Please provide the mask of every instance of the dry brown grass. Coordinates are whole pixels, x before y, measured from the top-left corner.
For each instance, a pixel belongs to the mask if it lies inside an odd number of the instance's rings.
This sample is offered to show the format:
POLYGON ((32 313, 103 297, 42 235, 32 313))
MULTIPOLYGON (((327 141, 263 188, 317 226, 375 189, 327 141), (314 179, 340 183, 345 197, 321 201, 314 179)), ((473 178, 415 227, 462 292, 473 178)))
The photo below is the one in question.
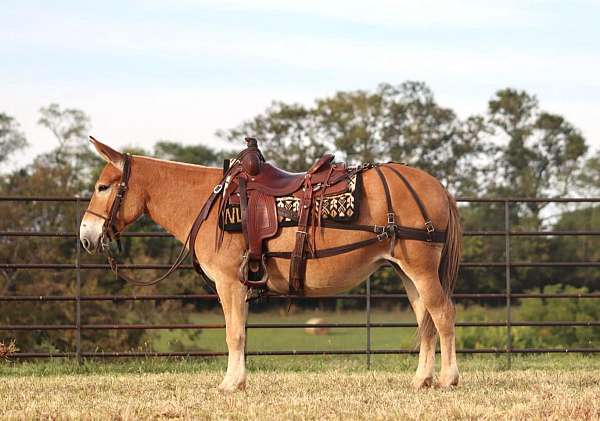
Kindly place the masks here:
POLYGON ((234 395, 222 395, 216 389, 222 373, 211 371, 204 373, 109 374, 85 374, 46 376, 6 376, 0 383, 0 411, 5 419, 57 418, 62 419, 223 419, 242 420, 265 419, 518 419, 600 419, 600 373, 596 370, 588 371, 579 369, 574 371, 552 370, 472 371, 462 374, 462 385, 454 390, 431 390, 416 392, 410 389, 411 374, 379 371, 350 373, 339 370, 320 372, 269 372, 259 371, 251 373, 247 390, 234 395))

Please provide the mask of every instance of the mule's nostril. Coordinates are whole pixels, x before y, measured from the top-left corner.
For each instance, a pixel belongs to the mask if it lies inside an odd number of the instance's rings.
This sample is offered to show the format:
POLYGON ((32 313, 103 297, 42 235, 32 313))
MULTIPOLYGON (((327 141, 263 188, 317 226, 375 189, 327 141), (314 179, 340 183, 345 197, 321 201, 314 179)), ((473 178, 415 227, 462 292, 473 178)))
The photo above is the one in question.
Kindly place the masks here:
POLYGON ((87 238, 83 238, 81 241, 84 248, 89 251, 90 247, 90 242, 87 238))

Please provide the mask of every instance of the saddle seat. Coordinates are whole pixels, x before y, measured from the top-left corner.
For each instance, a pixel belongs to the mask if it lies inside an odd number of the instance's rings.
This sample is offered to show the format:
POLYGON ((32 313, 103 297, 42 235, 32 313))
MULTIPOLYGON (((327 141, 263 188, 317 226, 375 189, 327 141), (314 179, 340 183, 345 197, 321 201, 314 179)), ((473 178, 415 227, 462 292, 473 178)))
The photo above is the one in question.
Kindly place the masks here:
POLYGON ((277 197, 288 196, 300 190, 310 174, 311 182, 313 185, 325 182, 330 171, 332 171, 332 163, 334 156, 330 154, 326 154, 318 160, 313 165, 308 171, 300 173, 292 173, 279 168, 271 163, 265 162, 260 162, 259 167, 258 174, 251 176, 248 181, 248 190, 257 190, 269 195, 277 197))

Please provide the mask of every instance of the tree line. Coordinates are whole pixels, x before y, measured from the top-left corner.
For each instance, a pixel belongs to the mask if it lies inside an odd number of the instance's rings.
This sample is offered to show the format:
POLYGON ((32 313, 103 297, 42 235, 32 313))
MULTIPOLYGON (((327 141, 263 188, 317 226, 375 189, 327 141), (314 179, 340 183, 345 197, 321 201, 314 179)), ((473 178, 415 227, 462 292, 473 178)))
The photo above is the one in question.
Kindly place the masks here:
MULTIPOLYGON (((290 170, 304 170, 325 152, 335 152, 338 160, 351 162, 398 161, 424 169, 439 179, 455 195, 465 197, 505 197, 596 196, 600 193, 600 151, 592 151, 582 133, 562 115, 545 111, 534 94, 506 87, 492 95, 483 113, 464 117, 437 102, 431 89, 425 83, 409 81, 398 85, 382 84, 373 90, 341 91, 307 105, 274 101, 265 111, 234 127, 219 131, 216 135, 230 143, 229 149, 218 150, 199 142, 191 145, 171 140, 158 140, 149 150, 132 145, 127 151, 178 161, 217 166, 242 148, 244 135, 259 137, 265 157, 290 170)), ((0 111, 0 196, 87 196, 104 164, 88 146, 91 118, 84 111, 51 104, 40 109, 38 123, 52 134, 57 145, 49 152, 40 154, 20 169, 10 165, 15 153, 29 145, 16 119, 0 111)), ((600 213, 595 205, 558 206, 534 202, 511 205, 509 218, 512 230, 582 230, 600 227, 600 213)), ((72 203, 22 203, 0 202, 0 231, 16 230, 74 232, 77 210, 72 203)), ((512 259, 523 261, 600 261, 600 243, 597 237, 515 237, 512 241, 512 259)), ((190 300, 136 303, 85 303, 82 312, 84 323, 102 323, 125 318, 129 321, 171 321, 183 313, 180 308, 205 309, 207 304, 190 300)), ((75 256, 74 238, 33 238, 0 236, 0 263, 73 263, 75 256)), ((0 269, 0 295, 73 295, 75 290, 74 271, 0 269)), ((513 291, 540 290, 550 283, 600 290, 600 278, 598 269, 513 268, 513 291)), ((3 303, 0 319, 3 324, 36 323, 73 323, 74 307, 60 303, 3 303)), ((140 263, 167 263, 173 259, 179 245, 168 238, 126 238, 125 258, 140 263)), ((461 204, 462 219, 466 230, 500 230, 504 228, 504 206, 497 204, 461 204)), ((463 268, 457 289, 466 292, 499 292, 504 290, 504 268, 463 268)), ((475 262, 504 260, 504 237, 465 237, 465 261, 475 262)), ((83 294, 130 294, 134 289, 104 270, 85 270, 83 294)), ((143 342, 144 332, 99 331, 82 338, 90 346, 109 343, 115 349, 136 346, 143 342)), ((18 342, 33 345, 38 350, 65 350, 72 341, 72 333, 39 332, 19 336, 18 342)), ((202 285, 193 273, 181 271, 165 282, 143 293, 198 293, 202 285)), ((397 291, 400 286, 389 271, 380 271, 372 281, 376 291, 397 291)), ((139 231, 158 229, 151 221, 144 219, 131 229, 139 231)), ((103 262, 100 257, 84 257, 88 262, 103 262)))

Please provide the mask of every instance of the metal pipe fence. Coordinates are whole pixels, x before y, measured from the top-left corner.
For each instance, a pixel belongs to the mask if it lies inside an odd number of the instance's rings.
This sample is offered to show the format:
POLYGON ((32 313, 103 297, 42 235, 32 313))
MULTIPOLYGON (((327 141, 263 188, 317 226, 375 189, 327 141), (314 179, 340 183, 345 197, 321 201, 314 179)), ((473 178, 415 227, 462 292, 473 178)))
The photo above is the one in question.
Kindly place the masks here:
MULTIPOLYGON (((466 231, 464 235, 470 237, 504 237, 504 261, 462 262, 460 267, 483 268, 495 267, 504 269, 506 291, 494 293, 453 293, 453 299, 485 300, 496 299, 505 301, 506 313, 505 320, 496 322, 458 321, 455 327, 506 327, 506 345, 502 348, 457 349, 458 354, 506 354, 509 368, 512 354, 551 353, 600 353, 600 348, 512 348, 512 327, 600 327, 600 320, 582 321, 531 321, 513 320, 513 299, 600 299, 600 292, 580 293, 513 293, 511 278, 513 268, 553 267, 557 268, 600 267, 600 262, 513 261, 511 257, 511 238, 533 236, 600 236, 600 230, 576 230, 532 231, 511 230, 510 221, 510 205, 517 203, 600 203, 600 198, 458 198, 459 203, 491 203, 504 205, 504 230, 466 231)), ((224 323, 210 324, 181 323, 177 324, 85 324, 81 322, 81 305, 86 302, 114 302, 181 300, 217 301, 218 297, 212 294, 92 295, 81 295, 82 271, 94 269, 109 269, 108 264, 82 263, 78 231, 51 232, 14 230, 10 231, 0 231, 0 237, 45 237, 71 238, 75 240, 75 263, 0 263, 0 269, 17 270, 45 269, 60 270, 74 270, 76 275, 75 295, 20 295, 0 295, 0 302, 74 302, 76 306, 75 319, 71 324, 60 324, 0 325, 0 331, 75 331, 74 352, 18 352, 11 356, 17 358, 40 358, 57 357, 78 358, 167 357, 206 357, 225 356, 226 352, 187 351, 183 352, 97 352, 81 350, 81 331, 96 330, 225 329, 224 323)), ((365 300, 366 323, 247 323, 247 329, 352 328, 365 328, 366 344, 365 349, 256 351, 247 352, 248 356, 311 355, 366 355, 367 367, 371 367, 371 356, 386 354, 419 354, 417 349, 372 349, 371 331, 375 328, 414 328, 418 324, 409 322, 375 322, 371 320, 372 300, 406 299, 408 295, 399 293, 381 294, 371 293, 371 280, 367 278, 365 294, 345 294, 302 297, 269 294, 269 299, 284 300, 365 300)), ((74 203, 77 228, 80 222, 82 206, 88 199, 77 197, 40 197, 0 196, 0 202, 61 202, 74 203)), ((121 268, 134 270, 170 268, 169 264, 122 264, 121 268)), ((170 234, 163 232, 124 233, 124 237, 156 237, 171 238, 170 234)), ((193 265, 182 265, 180 270, 191 270, 193 265)))

